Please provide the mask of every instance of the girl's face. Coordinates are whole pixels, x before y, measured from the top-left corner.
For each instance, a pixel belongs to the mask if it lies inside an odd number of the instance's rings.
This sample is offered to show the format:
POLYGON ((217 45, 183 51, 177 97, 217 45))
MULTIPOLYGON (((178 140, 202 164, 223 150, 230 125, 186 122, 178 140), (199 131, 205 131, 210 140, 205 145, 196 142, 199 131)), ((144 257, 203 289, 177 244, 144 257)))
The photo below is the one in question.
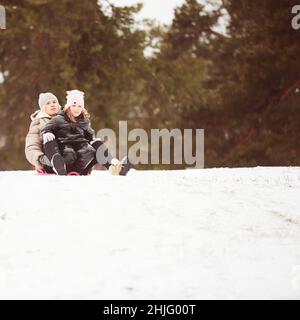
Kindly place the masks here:
POLYGON ((70 108, 71 113, 74 117, 78 117, 82 112, 82 110, 83 110, 81 106, 77 105, 72 105, 70 108))
POLYGON ((45 108, 45 112, 49 115, 52 116, 57 115, 59 110, 59 106, 58 101, 54 99, 55 100, 51 100, 47 101, 47 102, 44 108, 45 108))

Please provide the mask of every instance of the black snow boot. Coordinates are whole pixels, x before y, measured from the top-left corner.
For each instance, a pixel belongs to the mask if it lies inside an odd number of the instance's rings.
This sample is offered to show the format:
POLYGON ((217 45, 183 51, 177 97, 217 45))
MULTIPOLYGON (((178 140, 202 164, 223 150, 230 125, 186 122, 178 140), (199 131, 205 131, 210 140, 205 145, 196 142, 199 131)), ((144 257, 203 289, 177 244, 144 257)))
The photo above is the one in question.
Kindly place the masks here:
POLYGON ((58 175, 67 175, 66 165, 63 157, 58 153, 57 153, 52 157, 51 162, 54 172, 58 175))
POLYGON ((133 167, 128 157, 129 156, 125 156, 121 161, 122 166, 121 170, 119 174, 121 176, 126 176, 130 169, 133 168, 133 167))

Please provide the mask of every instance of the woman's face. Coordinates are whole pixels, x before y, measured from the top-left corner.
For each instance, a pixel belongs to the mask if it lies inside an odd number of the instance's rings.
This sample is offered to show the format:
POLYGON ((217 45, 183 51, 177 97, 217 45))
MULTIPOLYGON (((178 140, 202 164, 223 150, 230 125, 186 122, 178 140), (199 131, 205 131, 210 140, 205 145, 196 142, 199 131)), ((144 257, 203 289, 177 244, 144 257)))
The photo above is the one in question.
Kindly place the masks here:
POLYGON ((58 101, 54 99, 55 100, 51 100, 47 101, 47 102, 44 108, 45 108, 45 112, 49 115, 52 116, 57 115, 59 110, 59 106, 58 101))
POLYGON ((71 112, 74 117, 78 117, 82 112, 82 107, 78 105, 74 105, 70 107, 71 112))

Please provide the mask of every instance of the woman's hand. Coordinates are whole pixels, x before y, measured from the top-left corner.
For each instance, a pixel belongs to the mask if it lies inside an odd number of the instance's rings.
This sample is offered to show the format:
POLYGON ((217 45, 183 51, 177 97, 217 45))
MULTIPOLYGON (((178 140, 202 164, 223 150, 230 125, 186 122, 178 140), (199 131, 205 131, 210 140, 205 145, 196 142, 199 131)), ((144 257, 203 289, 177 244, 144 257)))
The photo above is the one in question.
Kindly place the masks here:
POLYGON ((52 165, 50 161, 47 157, 46 155, 41 155, 39 158, 39 163, 43 165, 43 166, 45 165, 51 167, 52 167, 52 165))

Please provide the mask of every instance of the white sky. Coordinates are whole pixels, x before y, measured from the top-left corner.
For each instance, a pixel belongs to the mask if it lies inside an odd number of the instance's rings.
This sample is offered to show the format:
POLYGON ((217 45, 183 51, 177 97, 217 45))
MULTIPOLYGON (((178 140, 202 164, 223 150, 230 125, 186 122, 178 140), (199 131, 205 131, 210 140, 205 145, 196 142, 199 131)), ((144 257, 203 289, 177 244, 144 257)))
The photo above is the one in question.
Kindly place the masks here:
MULTIPOLYGON (((159 22, 165 24, 171 24, 174 17, 174 9, 177 7, 182 5, 186 0, 108 0, 109 2, 119 6, 129 6, 133 5, 137 3, 143 3, 144 5, 142 9, 138 15, 136 15, 136 20, 149 19, 155 19, 159 22)), ((207 10, 215 9, 221 4, 221 0, 197 0, 201 3, 204 4, 207 10)), ((225 16, 219 20, 219 26, 216 26, 215 30, 221 33, 225 34, 225 27, 229 20, 225 12, 225 16)), ((105 2, 104 0, 101 1, 105 2)))
POLYGON ((175 7, 180 6, 185 0, 110 0, 111 3, 121 6, 132 5, 138 3, 143 3, 144 6, 140 13, 137 17, 139 19, 155 19, 162 23, 168 24, 172 22, 173 16, 174 11, 175 7))

